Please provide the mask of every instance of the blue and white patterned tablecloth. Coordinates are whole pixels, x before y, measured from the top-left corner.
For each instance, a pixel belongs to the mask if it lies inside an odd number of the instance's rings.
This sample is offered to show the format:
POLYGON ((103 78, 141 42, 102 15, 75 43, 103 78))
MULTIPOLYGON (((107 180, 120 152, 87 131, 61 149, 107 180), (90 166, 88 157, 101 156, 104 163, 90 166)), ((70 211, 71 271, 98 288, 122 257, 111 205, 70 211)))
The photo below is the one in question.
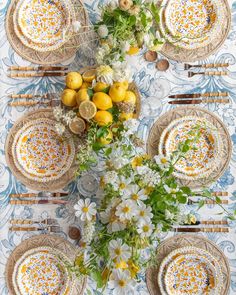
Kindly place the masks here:
MULTIPOLYGON (((231 104, 224 105, 214 104, 204 106, 222 119, 227 126, 234 146, 230 167, 222 177, 211 187, 215 190, 222 190, 230 192, 231 210, 236 209, 236 111, 236 1, 231 1, 233 17, 232 22, 232 29, 225 43, 217 53, 203 62, 230 62, 230 74, 225 77, 213 77, 195 76, 189 80, 183 70, 183 65, 170 60, 170 69, 166 72, 158 72, 155 68, 155 64, 144 62, 142 51, 138 56, 128 58, 135 72, 134 77, 142 95, 142 113, 139 131, 143 138, 147 138, 149 130, 156 118, 172 108, 167 102, 167 96, 171 91, 176 93, 206 91, 226 91, 230 93, 231 104)), ((72 209, 68 207, 50 205, 26 206, 9 206, 9 194, 27 192, 27 188, 15 179, 6 164, 4 146, 7 135, 16 120, 26 113, 27 109, 23 107, 13 108, 8 106, 9 99, 7 95, 11 93, 35 93, 60 92, 64 85, 64 78, 44 78, 12 79, 7 77, 8 66, 15 64, 21 66, 30 64, 14 52, 7 40, 4 24, 5 17, 10 0, 1 0, 0 5, 0 55, 1 59, 0 70, 0 186, 0 295, 9 294, 5 283, 4 272, 7 260, 12 250, 23 240, 35 234, 9 232, 9 219, 14 218, 35 218, 56 217, 64 231, 59 234, 67 239, 68 225, 74 222, 74 217, 72 209)), ((227 234, 213 233, 203 235, 215 242, 224 252, 229 260, 231 271, 231 284, 230 295, 236 294, 236 223, 232 224, 231 233, 227 234)), ((71 64, 71 68, 75 69, 92 63, 86 55, 86 50, 85 53, 78 52, 76 57, 63 64, 71 64)), ((220 210, 215 206, 208 206, 198 212, 202 219, 218 219, 222 217, 216 215, 220 210)), ((103 4, 103 0, 86 0, 85 4, 92 21, 96 20, 98 4, 103 4)), ((144 281, 135 289, 135 295, 144 295, 149 294, 144 281)), ((86 295, 95 295, 102 294, 96 291, 93 283, 89 281, 86 295)), ((73 182, 65 189, 71 191, 71 199, 76 198, 76 186, 73 182)), ((103 294, 112 294, 111 289, 103 294)))

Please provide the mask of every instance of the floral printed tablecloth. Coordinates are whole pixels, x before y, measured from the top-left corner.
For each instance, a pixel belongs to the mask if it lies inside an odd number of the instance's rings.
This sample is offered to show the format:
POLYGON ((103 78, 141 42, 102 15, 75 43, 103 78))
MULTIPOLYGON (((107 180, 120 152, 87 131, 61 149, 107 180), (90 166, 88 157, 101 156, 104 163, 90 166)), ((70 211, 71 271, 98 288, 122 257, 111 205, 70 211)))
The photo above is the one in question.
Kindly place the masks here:
MULTIPOLYGON (((158 116, 172 108, 168 103, 167 95, 171 92, 176 93, 209 91, 229 91, 231 103, 226 105, 213 104, 204 106, 222 119, 228 128, 233 144, 233 153, 230 166, 223 176, 216 183, 212 185, 212 189, 230 192, 230 210, 236 210, 236 87, 236 1, 231 0, 232 12, 232 28, 225 43, 218 52, 202 62, 213 63, 230 62, 230 75, 223 77, 212 77, 196 76, 188 79, 182 64, 170 60, 170 69, 166 72, 157 72, 154 63, 148 63, 144 60, 142 51, 138 56, 129 57, 129 61, 135 73, 134 77, 142 95, 142 111, 139 130, 141 136, 146 140, 150 128, 158 116)), ((4 24, 5 16, 11 0, 1 0, 0 5, 0 124, 0 258, 0 295, 9 294, 5 282, 4 272, 7 259, 11 252, 21 241, 37 233, 18 233, 9 231, 9 219, 14 218, 37 218, 56 217, 63 230, 59 235, 67 239, 68 225, 75 221, 72 206, 39 205, 33 206, 9 206, 9 193, 27 193, 28 189, 14 178, 6 164, 4 148, 6 138, 9 131, 15 121, 29 110, 24 107, 13 108, 8 106, 8 95, 12 93, 44 93, 55 92, 59 93, 64 86, 64 78, 43 78, 13 79, 7 77, 8 66, 15 64, 22 66, 30 64, 14 52, 7 40, 4 24)), ((231 271, 231 283, 230 294, 236 294, 236 222, 231 222, 231 232, 226 234, 216 233, 203 234, 208 238, 213 241, 222 249, 229 260, 231 271)), ((70 65, 70 69, 77 69, 83 66, 94 64, 90 56, 92 50, 88 50, 91 44, 86 47, 82 47, 75 57, 63 64, 70 65)), ((223 216, 217 215, 221 210, 215 206, 209 205, 197 212, 199 219, 221 219, 223 216)), ((91 20, 95 21, 98 17, 97 11, 98 5, 103 3, 103 0, 86 0, 85 4, 91 20)), ((78 196, 75 182, 64 189, 70 192, 70 200, 75 201, 78 196)), ((143 282, 136 287, 135 295, 147 295, 148 291, 143 276, 143 282)), ((89 280, 86 295, 100 295, 93 283, 89 280)), ((197 207, 187 207, 186 210, 191 211, 197 207)), ((112 290, 107 290, 104 294, 112 294, 112 290)), ((165 234, 163 239, 172 234, 165 234)))

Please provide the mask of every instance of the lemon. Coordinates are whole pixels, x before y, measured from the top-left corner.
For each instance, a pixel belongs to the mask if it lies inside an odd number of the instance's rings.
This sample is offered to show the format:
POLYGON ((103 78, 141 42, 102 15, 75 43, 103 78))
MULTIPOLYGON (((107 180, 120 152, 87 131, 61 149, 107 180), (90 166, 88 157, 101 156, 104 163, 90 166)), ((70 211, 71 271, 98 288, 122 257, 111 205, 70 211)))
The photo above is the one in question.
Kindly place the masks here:
POLYGON ((112 100, 110 96, 102 92, 98 92, 94 94, 92 100, 95 104, 98 109, 102 110, 106 110, 112 108, 113 104, 112 105, 112 100))
POLYGON ((72 133, 76 134, 80 134, 85 131, 86 127, 86 125, 83 119, 79 118, 74 118, 69 125, 69 127, 72 133))
POLYGON ((136 104, 136 100, 137 100, 135 93, 131 91, 126 91, 125 97, 123 101, 124 102, 134 104, 136 104))
POLYGON ((109 94, 113 102, 120 102, 124 100, 126 92, 125 88, 122 87, 122 86, 115 84, 113 85, 112 85, 109 91, 109 94))
POLYGON ((130 49, 126 52, 128 55, 134 55, 138 53, 140 49, 137 47, 132 47, 131 45, 130 49))
POLYGON ((62 91, 61 99, 63 104, 70 107, 76 106, 76 91, 71 89, 64 89, 63 93, 62 91))
POLYGON ((121 121, 125 121, 133 118, 133 113, 121 113, 119 117, 119 118, 121 121))
POLYGON ((129 84, 130 83, 126 80, 121 82, 116 82, 112 85, 118 85, 122 87, 126 90, 128 90, 129 84))
POLYGON ((89 70, 83 73, 82 77, 85 82, 91 82, 95 79, 96 75, 96 69, 92 69, 90 70, 89 70))
POLYGON ((90 99, 89 94, 88 96, 87 90, 85 87, 84 89, 80 89, 76 94, 76 101, 78 106, 80 105, 82 101, 89 101, 90 99))
POLYGON ((66 86, 71 89, 79 89, 81 86, 83 82, 81 74, 77 72, 71 72, 67 74, 66 79, 66 86))
POLYGON ((105 126, 111 124, 113 122, 113 118, 112 114, 107 111, 98 111, 94 117, 94 119, 98 124, 100 126, 105 126))
POLYGON ((98 140, 101 144, 105 145, 110 144, 113 138, 113 135, 111 131, 109 130, 108 129, 108 134, 105 136, 98 139, 100 140, 98 140))
POLYGON ((79 112, 82 118, 86 119, 87 120, 92 119, 96 114, 97 109, 95 104, 93 102, 89 101, 83 101, 82 103, 81 101, 79 108, 79 112))
POLYGON ((107 87, 108 89, 109 85, 105 83, 101 82, 97 82, 95 86, 94 85, 93 89, 95 92, 99 92, 104 91, 107 87))
POLYGON ((82 86, 79 88, 82 89, 88 88, 92 86, 92 84, 88 82, 83 82, 82 86))

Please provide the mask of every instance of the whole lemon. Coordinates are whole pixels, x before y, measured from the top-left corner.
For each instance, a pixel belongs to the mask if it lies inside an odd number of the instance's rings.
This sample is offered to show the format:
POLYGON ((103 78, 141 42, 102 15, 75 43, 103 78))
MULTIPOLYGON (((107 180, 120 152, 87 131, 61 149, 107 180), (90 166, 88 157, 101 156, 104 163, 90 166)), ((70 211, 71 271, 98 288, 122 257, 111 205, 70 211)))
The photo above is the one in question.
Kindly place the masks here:
POLYGON ((80 89, 76 94, 76 100, 78 107, 82 101, 90 100, 90 98, 87 92, 87 88, 83 88, 85 89, 80 89))
POLYGON ((98 139, 100 140, 98 140, 101 144, 105 145, 110 144, 113 138, 113 135, 111 131, 109 130, 108 129, 108 134, 105 136, 98 139))
POLYGON ((125 97, 123 101, 124 102, 134 104, 136 104, 136 100, 137 100, 135 93, 131 91, 126 91, 125 97))
POLYGON ((81 89, 83 89, 91 87, 92 84, 88 82, 83 82, 80 88, 81 89))
POLYGON ((79 89, 81 86, 83 82, 81 74, 77 72, 71 72, 67 74, 66 79, 66 86, 71 89, 79 89))
POLYGON ((118 85, 122 87, 126 90, 128 90, 129 84, 130 83, 126 80, 121 82, 116 82, 112 85, 118 85))
POLYGON ((119 115, 119 119, 122 121, 125 121, 133 118, 133 113, 122 113, 119 115))
POLYGON ((115 84, 113 85, 112 85, 109 91, 109 94, 113 102, 120 102, 124 100, 126 92, 125 88, 122 87, 122 86, 115 84))
POLYGON ((97 111, 97 112, 93 119, 97 122, 99 126, 105 126, 111 124, 113 122, 113 118, 112 114, 107 111, 97 111))
POLYGON ((71 89, 64 89, 63 93, 62 91, 61 99, 63 104, 67 106, 72 107, 76 106, 76 91, 71 89))
POLYGON ((105 83, 101 82, 97 82, 95 86, 94 85, 93 89, 95 92, 99 92, 104 91, 107 87, 108 89, 109 85, 105 83))
POLYGON ((112 108, 113 104, 112 105, 112 100, 110 96, 102 92, 98 92, 94 94, 92 100, 95 104, 98 109, 102 110, 106 110, 112 108))

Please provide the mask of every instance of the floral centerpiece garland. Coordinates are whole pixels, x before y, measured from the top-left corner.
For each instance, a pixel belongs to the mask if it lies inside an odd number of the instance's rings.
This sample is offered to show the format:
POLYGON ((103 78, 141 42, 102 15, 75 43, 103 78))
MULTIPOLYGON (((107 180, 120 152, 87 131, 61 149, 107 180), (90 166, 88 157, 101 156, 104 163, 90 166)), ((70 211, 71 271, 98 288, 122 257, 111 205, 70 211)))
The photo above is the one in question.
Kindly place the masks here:
MULTIPOLYGON (((101 195, 99 207, 89 199, 80 199, 75 206, 75 213, 83 225, 83 236, 80 242, 80 250, 73 265, 67 267, 78 276, 90 276, 97 282, 97 287, 104 289, 108 285, 116 295, 128 294, 139 281, 140 277, 149 265, 155 263, 154 259, 156 248, 160 240, 159 233, 168 231, 179 224, 194 224, 196 220, 195 216, 187 213, 185 209, 189 196, 195 196, 189 187, 180 186, 172 174, 177 160, 185 155, 192 146, 192 142, 188 140, 180 145, 177 151, 169 158, 162 156, 157 156, 152 159, 142 151, 142 142, 136 135, 138 121, 133 119, 137 97, 128 87, 132 80, 132 74, 125 60, 126 54, 136 53, 143 44, 153 51, 161 48, 163 41, 155 27, 159 20, 159 11, 155 1, 125 0, 119 0, 102 7, 101 21, 94 26, 101 40, 96 56, 98 67, 81 75, 77 72, 69 73, 66 79, 66 88, 62 94, 62 102, 66 107, 54 108, 54 116, 58 122, 56 126, 58 133, 63 134, 66 127, 69 127, 74 134, 84 138, 84 142, 79 147, 79 151, 77 155, 78 167, 78 174, 90 168, 100 158, 96 155, 100 153, 105 161, 104 174, 101 178, 101 195), (115 93, 110 89, 116 89, 115 93)), ((210 193, 206 190, 201 193, 206 198, 212 198, 210 193)), ((216 197, 216 202, 227 212, 220 204, 220 199, 216 197)), ((205 204, 203 199, 199 204, 199 208, 205 204)))

